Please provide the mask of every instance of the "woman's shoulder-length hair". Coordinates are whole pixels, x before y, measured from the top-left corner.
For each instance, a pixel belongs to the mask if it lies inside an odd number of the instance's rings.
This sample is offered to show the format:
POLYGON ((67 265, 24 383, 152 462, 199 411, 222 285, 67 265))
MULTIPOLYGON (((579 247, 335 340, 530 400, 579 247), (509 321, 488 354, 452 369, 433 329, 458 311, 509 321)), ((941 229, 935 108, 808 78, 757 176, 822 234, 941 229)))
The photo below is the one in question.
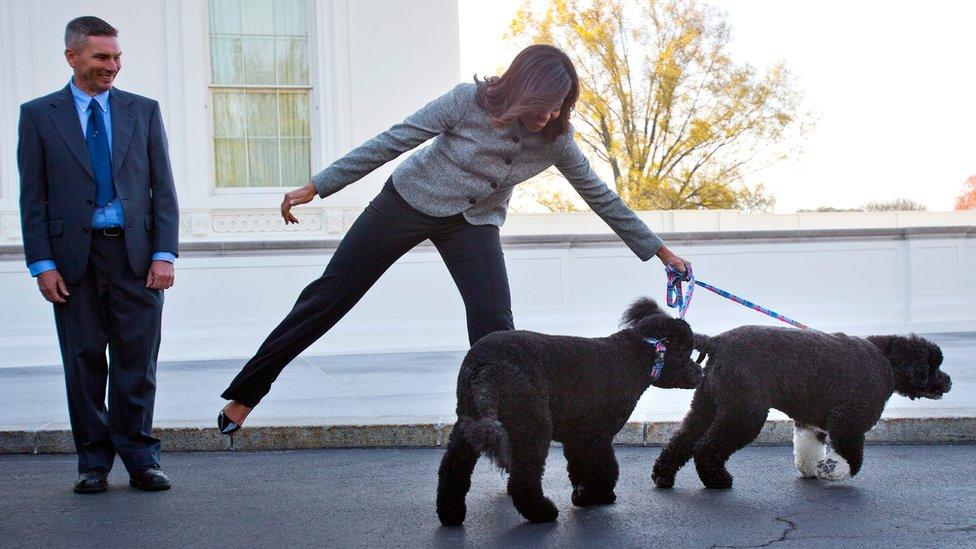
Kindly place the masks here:
POLYGON ((578 77, 570 59, 563 51, 551 45, 539 44, 527 47, 517 55, 507 70, 500 76, 495 76, 480 80, 475 76, 474 80, 477 86, 476 101, 489 115, 495 128, 505 128, 517 123, 521 115, 561 109, 559 116, 551 120, 541 131, 544 141, 550 142, 570 130, 569 119, 579 95, 578 77))

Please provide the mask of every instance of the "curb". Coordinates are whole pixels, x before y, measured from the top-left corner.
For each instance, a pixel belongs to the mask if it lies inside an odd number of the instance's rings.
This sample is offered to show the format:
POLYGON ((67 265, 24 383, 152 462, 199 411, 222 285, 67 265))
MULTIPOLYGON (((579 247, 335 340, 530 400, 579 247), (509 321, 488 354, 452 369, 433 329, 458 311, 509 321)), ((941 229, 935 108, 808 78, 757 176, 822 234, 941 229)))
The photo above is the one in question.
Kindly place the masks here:
MULTIPOLYGON (((430 423, 412 424, 359 425, 260 426, 242 429, 233 440, 219 435, 214 428, 186 427, 158 428, 155 434, 163 440, 163 450, 169 452, 253 451, 272 451, 335 448, 433 448, 445 446, 453 425, 430 423)), ((880 420, 866 436, 867 443, 902 444, 976 444, 976 417, 947 417, 943 418, 892 418, 880 420)), ((66 430, 0 431, 0 454, 57 454, 74 453, 74 446, 70 431, 66 430)), ((678 425, 677 421, 628 422, 614 439, 615 444, 631 446, 660 446, 666 442, 678 425)), ((767 421, 755 444, 770 445, 792 445, 793 422, 788 420, 767 421)))

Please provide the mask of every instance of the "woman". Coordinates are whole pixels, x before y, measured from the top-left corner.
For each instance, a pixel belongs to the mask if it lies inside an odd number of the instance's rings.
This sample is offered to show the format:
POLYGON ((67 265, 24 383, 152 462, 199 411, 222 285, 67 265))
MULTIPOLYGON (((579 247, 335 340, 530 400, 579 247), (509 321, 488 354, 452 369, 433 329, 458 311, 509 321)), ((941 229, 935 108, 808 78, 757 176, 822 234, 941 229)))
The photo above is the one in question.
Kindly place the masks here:
POLYGON ((280 208, 286 223, 298 223, 290 208, 334 193, 405 152, 434 137, 432 145, 412 155, 403 162, 343 238, 322 276, 307 286, 286 318, 277 326, 221 396, 231 401, 217 417, 221 433, 230 434, 237 430, 253 407, 265 396, 285 365, 337 323, 397 259, 427 238, 431 240, 443 258, 464 300, 470 344, 493 331, 514 329, 508 282, 498 233, 514 186, 555 164, 590 206, 643 261, 655 256, 684 272, 686 262, 677 256, 595 175, 574 140, 569 118, 578 96, 578 78, 568 55, 550 45, 533 45, 519 53, 503 76, 461 84, 396 125, 346 155, 312 178, 310 183, 286 194, 280 208))

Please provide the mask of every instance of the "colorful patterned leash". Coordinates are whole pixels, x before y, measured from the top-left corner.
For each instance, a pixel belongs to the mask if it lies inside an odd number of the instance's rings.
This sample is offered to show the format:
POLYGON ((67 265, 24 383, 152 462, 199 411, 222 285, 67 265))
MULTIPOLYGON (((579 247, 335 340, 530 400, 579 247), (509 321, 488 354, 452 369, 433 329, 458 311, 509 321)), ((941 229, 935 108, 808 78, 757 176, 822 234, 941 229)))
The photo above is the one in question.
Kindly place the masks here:
POLYGON ((686 272, 682 273, 675 266, 667 265, 666 272, 668 277, 667 294, 667 306, 679 309, 679 318, 684 318, 691 301, 695 284, 699 285, 721 296, 801 329, 810 330, 808 326, 769 309, 762 307, 740 297, 718 288, 695 278, 691 267, 686 264, 686 272), (682 295, 682 282, 689 282, 688 295, 682 295))

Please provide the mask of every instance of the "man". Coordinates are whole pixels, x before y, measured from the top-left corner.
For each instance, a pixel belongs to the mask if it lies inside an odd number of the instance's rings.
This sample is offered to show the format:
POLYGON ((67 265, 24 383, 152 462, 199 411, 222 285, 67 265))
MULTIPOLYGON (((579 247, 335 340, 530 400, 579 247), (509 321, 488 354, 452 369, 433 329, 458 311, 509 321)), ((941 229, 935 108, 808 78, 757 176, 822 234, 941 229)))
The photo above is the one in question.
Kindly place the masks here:
POLYGON ((159 346, 163 291, 173 285, 178 239, 178 207, 158 102, 113 88, 113 83, 122 65, 116 29, 97 17, 80 17, 68 22, 65 33, 65 56, 74 74, 64 89, 21 105, 18 153, 21 187, 20 204, 25 255, 31 275, 37 277, 40 292, 53 305, 66 381, 69 412, 80 474, 73 491, 93 494, 107 490, 107 476, 118 453, 129 473, 131 486, 144 490, 166 490, 171 483, 160 468, 160 441, 152 435, 156 360, 159 346), (105 404, 106 381, 108 385, 108 408, 105 404))

